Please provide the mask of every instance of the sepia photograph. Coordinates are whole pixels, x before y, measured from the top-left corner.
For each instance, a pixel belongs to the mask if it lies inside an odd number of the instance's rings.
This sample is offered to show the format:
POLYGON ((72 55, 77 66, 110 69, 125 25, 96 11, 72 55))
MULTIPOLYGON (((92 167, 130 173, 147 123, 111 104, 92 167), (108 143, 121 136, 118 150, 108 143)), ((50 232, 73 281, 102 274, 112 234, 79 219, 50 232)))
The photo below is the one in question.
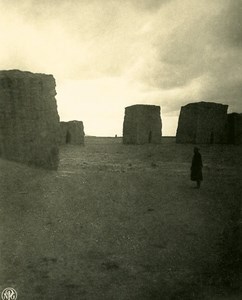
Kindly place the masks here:
POLYGON ((242 29, 242 0, 0 0, 0 300, 242 300, 242 29))

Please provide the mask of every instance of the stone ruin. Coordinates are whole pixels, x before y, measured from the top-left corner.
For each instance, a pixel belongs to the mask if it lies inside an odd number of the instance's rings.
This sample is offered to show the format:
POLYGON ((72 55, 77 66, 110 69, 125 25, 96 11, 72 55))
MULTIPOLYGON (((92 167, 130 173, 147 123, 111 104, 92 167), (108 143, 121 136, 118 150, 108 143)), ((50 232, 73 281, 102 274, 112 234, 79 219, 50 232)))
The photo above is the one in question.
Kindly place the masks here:
POLYGON ((192 143, 211 144, 226 143, 227 141, 226 133, 227 121, 227 113, 228 105, 219 104, 210 102, 200 102, 196 103, 191 103, 181 107, 176 137, 176 143, 192 143))
POLYGON ((84 135, 85 137, 83 122, 81 121, 71 121, 67 122, 60 122, 61 128, 61 144, 67 144, 84 145, 84 135))
POLYGON ((162 127, 160 113, 160 106, 150 105, 134 105, 125 108, 125 115, 123 125, 123 144, 139 144, 152 143, 156 144, 160 143, 161 139, 161 129, 162 127))
POLYGON ((242 114, 236 113, 230 113, 232 114, 228 114, 227 131, 228 129, 228 143, 231 144, 242 144, 242 114))
POLYGON ((59 116, 57 111, 55 83, 55 79, 52 75, 38 74, 16 70, 10 70, 6 71, 0 71, 0 156, 7 159, 49 169, 57 170, 59 159, 58 141, 59 125, 59 116))

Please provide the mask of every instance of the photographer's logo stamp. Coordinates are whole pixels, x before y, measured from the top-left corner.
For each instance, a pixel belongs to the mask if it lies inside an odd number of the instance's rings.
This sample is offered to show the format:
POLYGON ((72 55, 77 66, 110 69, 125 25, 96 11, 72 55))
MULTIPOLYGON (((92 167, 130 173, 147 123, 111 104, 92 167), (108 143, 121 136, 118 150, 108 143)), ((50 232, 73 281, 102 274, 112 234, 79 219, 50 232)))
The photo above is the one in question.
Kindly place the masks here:
POLYGON ((6 288, 2 291, 2 292, 1 296, 2 300, 16 300, 17 298, 17 292, 15 291, 16 290, 10 287, 6 288))

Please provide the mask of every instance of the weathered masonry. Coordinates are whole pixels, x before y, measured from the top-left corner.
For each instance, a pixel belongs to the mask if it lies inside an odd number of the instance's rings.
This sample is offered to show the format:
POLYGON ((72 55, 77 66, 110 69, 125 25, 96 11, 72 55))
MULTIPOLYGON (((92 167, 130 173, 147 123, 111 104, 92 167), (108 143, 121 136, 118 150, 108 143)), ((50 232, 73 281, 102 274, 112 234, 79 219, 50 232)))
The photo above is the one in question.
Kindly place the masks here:
POLYGON ((57 169, 59 160, 58 140, 59 134, 59 116, 57 110, 56 99, 55 80, 52 75, 38 74, 16 70, 10 70, 6 71, 0 71, 0 156, 7 159, 49 169, 57 169))
POLYGON ((228 143, 231 144, 242 144, 242 114, 236 113, 230 113, 232 114, 228 114, 228 143))
POLYGON ((221 143, 226 143, 227 141, 226 133, 227 121, 227 113, 228 105, 219 104, 210 102, 200 102, 196 103, 191 103, 181 107, 176 137, 176 143, 202 143, 206 144, 221 143))
POLYGON ((139 144, 152 143, 156 144, 160 143, 161 139, 161 130, 162 126, 160 114, 160 106, 150 105, 134 105, 125 108, 125 115, 123 125, 123 144, 139 144))
POLYGON ((69 144, 84 145, 84 135, 85 137, 83 122, 81 121, 71 121, 67 122, 60 122, 61 126, 61 144, 69 144))

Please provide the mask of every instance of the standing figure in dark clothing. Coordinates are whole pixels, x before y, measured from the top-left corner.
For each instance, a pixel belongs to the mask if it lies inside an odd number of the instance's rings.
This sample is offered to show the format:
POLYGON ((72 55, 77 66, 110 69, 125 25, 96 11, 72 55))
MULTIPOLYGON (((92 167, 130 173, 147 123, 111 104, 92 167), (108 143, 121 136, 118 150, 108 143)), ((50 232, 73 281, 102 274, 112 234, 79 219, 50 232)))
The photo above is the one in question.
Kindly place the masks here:
POLYGON ((194 153, 192 161, 191 172, 191 180, 197 182, 197 188, 200 188, 201 182, 203 180, 203 176, 202 171, 203 166, 201 154, 199 153, 199 149, 196 147, 194 147, 194 153))

